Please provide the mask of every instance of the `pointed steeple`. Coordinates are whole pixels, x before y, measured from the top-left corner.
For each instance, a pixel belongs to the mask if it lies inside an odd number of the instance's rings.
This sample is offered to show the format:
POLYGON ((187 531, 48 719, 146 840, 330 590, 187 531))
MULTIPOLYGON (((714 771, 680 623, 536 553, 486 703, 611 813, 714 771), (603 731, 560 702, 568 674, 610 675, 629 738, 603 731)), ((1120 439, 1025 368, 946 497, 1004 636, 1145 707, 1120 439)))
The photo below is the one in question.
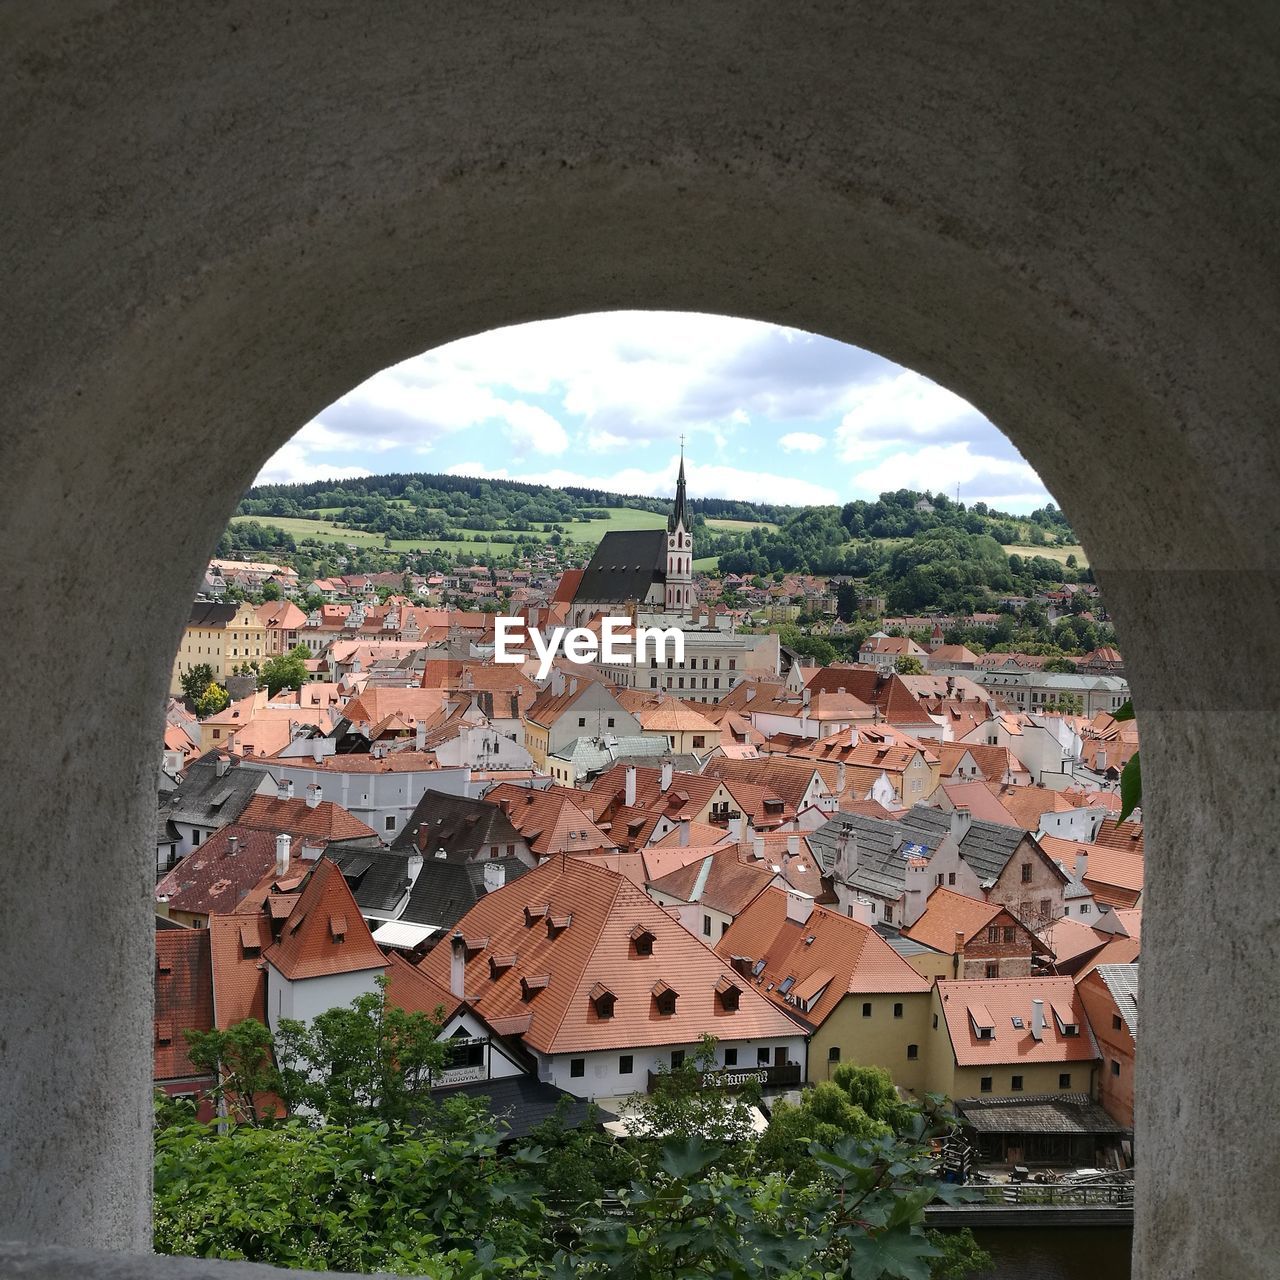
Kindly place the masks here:
POLYGON ((683 447, 685 439, 681 436, 681 456, 675 498, 672 511, 668 521, 668 532, 674 532, 677 527, 682 525, 688 531, 689 523, 686 511, 686 484, 683 447))

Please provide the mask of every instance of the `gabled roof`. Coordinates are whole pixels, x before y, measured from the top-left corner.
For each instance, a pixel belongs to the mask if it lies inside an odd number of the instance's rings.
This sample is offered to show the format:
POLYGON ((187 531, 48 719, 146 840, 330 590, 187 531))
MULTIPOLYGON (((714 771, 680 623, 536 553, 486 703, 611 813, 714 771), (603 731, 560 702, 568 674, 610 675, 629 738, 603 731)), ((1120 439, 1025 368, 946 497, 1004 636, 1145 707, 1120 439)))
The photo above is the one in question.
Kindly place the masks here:
POLYGON ((506 884, 528 873, 528 866, 516 858, 504 858, 478 862, 462 862, 429 857, 424 862, 410 891, 408 900, 398 918, 402 922, 445 930, 456 925, 486 893, 485 867, 500 868, 506 884))
POLYGON ((265 981, 261 954, 272 945, 271 916, 260 911, 254 914, 215 915, 210 917, 207 932, 209 937, 212 962, 213 996, 216 1026, 223 1030, 249 1017, 265 1023, 265 981))
MULTIPOLYGON (((480 901, 457 926, 466 937, 485 940, 465 961, 466 1001, 501 1034, 520 1034, 527 1045, 543 1054, 696 1042, 708 1031, 727 1041, 796 1035, 796 1024, 761 998, 716 955, 627 879, 587 859, 556 857, 480 901), (602 981, 615 996, 612 1017, 600 1018, 589 992, 602 981), (659 1014, 652 990, 662 980, 678 992, 673 1015, 659 1014), (716 984, 726 977, 742 988, 738 1010, 727 1009, 716 993, 716 984), (631 936, 637 928, 652 935, 652 955, 639 955, 631 936), (515 957, 510 964, 489 964, 496 957, 515 957), (566 921, 561 928, 549 928, 547 919, 566 921)), ((447 941, 434 948, 419 968, 439 985, 447 984, 452 959, 447 941)))
POLYGON ((697 732, 719 735, 719 727, 712 723, 691 704, 679 698, 664 697, 651 707, 640 710, 635 714, 645 732, 697 732))
POLYGON ((215 828, 236 821, 258 788, 268 776, 266 769, 224 758, 216 751, 211 751, 187 765, 180 784, 167 798, 161 808, 161 818, 202 827, 215 828))
POLYGON ((1001 904, 970 898, 940 886, 930 892, 924 912, 906 932, 908 936, 948 955, 954 951, 956 934, 961 935, 966 943, 986 929, 1005 909, 1001 904))
MULTIPOLYGON (((994 884, 1023 840, 1034 840, 1025 831, 973 818, 959 846, 960 856, 976 873, 984 887, 994 884)), ((938 842, 949 834, 951 815, 918 804, 905 812, 900 821, 907 828, 938 842)), ((1068 878, 1054 865, 1054 870, 1064 881, 1068 878)))
POLYGON ((442 848, 452 859, 472 859, 485 847, 521 844, 524 838, 499 804, 489 799, 473 799, 427 789, 392 844, 392 848, 401 851, 416 849, 431 858, 442 848))
POLYGON ((1008 815, 1010 820, 1025 830, 1034 832, 1038 829, 1043 814, 1065 812, 1076 806, 1058 792, 1034 785, 1007 784, 1001 785, 995 781, 984 784, 1008 815))
POLYGON ((957 1066, 1088 1062, 1100 1056, 1081 1000, 1072 980, 1066 976, 977 980, 937 980, 938 993, 957 1066), (1043 1000, 1044 1027, 1039 1040, 1033 1033, 1033 999, 1043 1000), (1061 1031, 1055 1010, 1069 1014, 1079 1034, 1068 1036, 1061 1031), (975 1014, 978 1026, 988 1019, 995 1029, 992 1039, 980 1039, 975 1031, 975 1014))
POLYGON ((344 808, 330 801, 320 801, 312 806, 303 798, 282 799, 272 795, 255 795, 240 815, 240 825, 260 830, 306 837, 324 842, 376 838, 376 832, 344 808))
MULTIPOLYGON (((523 837, 533 852, 541 858, 560 852, 591 853, 612 850, 617 847, 617 841, 591 819, 578 802, 550 788, 545 791, 511 784, 500 784, 488 793, 487 799, 501 805, 512 825, 523 837)), ((590 793, 573 793, 584 800, 590 793)))
POLYGON ((921 993, 929 990, 929 982, 896 953, 873 928, 816 904, 804 924, 787 917, 787 891, 768 887, 745 908, 715 946, 721 958, 741 957, 751 977, 739 974, 739 981, 812 1025, 821 1025, 847 993, 921 993), (817 998, 808 1008, 785 999, 789 994, 809 1002, 817 998), (765 962, 759 974, 753 972, 761 961, 765 962))
POLYGON ((575 602, 612 602, 643 601, 654 584, 665 581, 667 532, 660 528, 644 530, 612 530, 605 533, 584 572, 573 597, 575 602))
POLYGON ((1073 868, 1076 858, 1086 855, 1086 866, 1083 880, 1098 902, 1118 908, 1132 908, 1140 899, 1144 882, 1144 857, 1139 853, 1103 845, 1077 842, 1045 835, 1039 842, 1051 858, 1073 868))
POLYGON ((883 675, 871 667, 834 664, 817 668, 806 683, 811 693, 844 691, 879 711, 885 720, 892 725, 933 725, 930 716, 899 675, 892 673, 883 675))
MULTIPOLYGON (((156 899, 167 898, 169 910, 196 915, 224 914, 234 911, 255 886, 273 871, 276 860, 276 834, 234 824, 218 831, 176 864, 155 887, 156 899)), ((298 852, 301 840, 295 836, 291 840, 291 857, 298 852)))
POLYGON ((452 1017, 463 1003, 459 998, 452 995, 447 986, 436 981, 394 952, 387 956, 387 996, 389 1003, 410 1013, 423 1013, 434 1020, 440 1011, 442 1023, 452 1017))
POLYGON ((649 888, 684 903, 699 903, 733 917, 737 915, 774 880, 774 873, 765 866, 744 861, 736 844, 718 847, 700 859, 650 882, 649 888))
POLYGON ((189 1029, 207 1031, 213 1028, 213 986, 209 939, 206 929, 157 929, 155 938, 156 958, 153 1057, 153 1079, 159 1081, 201 1076, 206 1073, 192 1064, 183 1032, 189 1029))
MULTIPOLYGON (((821 772, 814 763, 790 759, 780 756, 765 756, 755 759, 745 760, 716 757, 708 762, 703 775, 726 780, 739 780, 767 787, 781 797, 794 812, 801 806, 817 773, 822 784, 821 772)), ((819 787, 820 791, 826 788, 824 784, 819 787)))
POLYGON ((385 968, 388 961, 375 942, 337 865, 325 857, 316 863, 301 891, 296 905, 283 926, 279 941, 267 950, 263 958, 290 981, 385 968))
POLYGON ((1109 991, 1119 1013, 1131 1035, 1136 1039, 1138 1026, 1138 996, 1139 986, 1138 967, 1136 963, 1121 964, 1105 963, 1097 966, 1096 972, 1109 991))
POLYGON ((192 605, 187 624, 188 628, 215 629, 225 629, 236 615, 239 610, 239 604, 235 601, 223 603, 219 602, 197 601, 192 605))

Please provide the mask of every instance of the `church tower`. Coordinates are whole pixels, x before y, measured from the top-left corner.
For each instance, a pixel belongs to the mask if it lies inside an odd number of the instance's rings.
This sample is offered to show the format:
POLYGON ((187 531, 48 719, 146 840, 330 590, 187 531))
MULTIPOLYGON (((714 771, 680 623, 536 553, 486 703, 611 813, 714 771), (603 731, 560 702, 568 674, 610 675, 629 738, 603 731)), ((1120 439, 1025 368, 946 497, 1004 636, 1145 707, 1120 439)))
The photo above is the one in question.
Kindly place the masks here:
POLYGON ((664 607, 666 612, 686 613, 694 602, 692 572, 693 544, 690 530, 691 518, 686 511, 686 482, 682 439, 680 465, 674 503, 668 522, 664 607))

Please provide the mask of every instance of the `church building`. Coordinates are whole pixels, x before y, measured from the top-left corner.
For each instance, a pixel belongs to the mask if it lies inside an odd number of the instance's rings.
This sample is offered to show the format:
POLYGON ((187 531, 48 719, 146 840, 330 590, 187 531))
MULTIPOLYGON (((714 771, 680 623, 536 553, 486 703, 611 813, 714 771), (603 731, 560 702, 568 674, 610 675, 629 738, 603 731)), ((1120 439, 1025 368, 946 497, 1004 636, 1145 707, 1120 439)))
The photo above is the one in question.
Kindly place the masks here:
POLYGON ((675 499, 665 529, 610 531, 605 534, 585 570, 573 600, 573 623, 579 625, 598 612, 619 615, 629 613, 633 606, 641 613, 670 613, 678 616, 687 615, 696 601, 692 567, 693 557, 692 518, 686 508, 686 478, 682 447, 675 499))

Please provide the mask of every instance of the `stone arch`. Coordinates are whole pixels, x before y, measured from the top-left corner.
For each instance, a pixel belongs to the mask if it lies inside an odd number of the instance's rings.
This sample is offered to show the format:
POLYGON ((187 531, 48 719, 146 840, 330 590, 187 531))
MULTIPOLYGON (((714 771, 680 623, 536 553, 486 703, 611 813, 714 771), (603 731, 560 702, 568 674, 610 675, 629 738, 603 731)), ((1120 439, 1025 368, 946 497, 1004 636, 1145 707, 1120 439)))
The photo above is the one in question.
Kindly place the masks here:
POLYGON ((1266 768, 1277 753, 1275 588, 1277 193, 1273 91, 1280 74, 1280 18, 1260 0, 1237 0, 1204 25, 1191 13, 1095 0, 1067 8, 774 6, 716 0, 660 16, 622 4, 524 6, 282 9, 242 2, 180 14, 155 0, 115 5, 62 0, 4 15, 5 227, 0 517, 11 647, 57 677, 33 702, 26 664, 0 676, 22 730, 5 735, 0 847, 23 865, 0 932, 1 1014, 0 1187, 10 1237, 87 1246, 146 1247, 147 1233, 150 942, 144 850, 150 838, 159 705, 189 592, 220 526, 261 462, 305 420, 374 370, 426 347, 503 323, 614 306, 712 310, 786 322, 869 348, 927 374, 971 400, 1008 433, 1070 510, 1123 630, 1153 778, 1143 1037, 1138 1275, 1231 1269, 1261 1276, 1274 1243, 1275 1158, 1254 1118, 1267 1110, 1277 871, 1266 768), (73 939, 83 965, 49 963, 50 939, 73 939))

